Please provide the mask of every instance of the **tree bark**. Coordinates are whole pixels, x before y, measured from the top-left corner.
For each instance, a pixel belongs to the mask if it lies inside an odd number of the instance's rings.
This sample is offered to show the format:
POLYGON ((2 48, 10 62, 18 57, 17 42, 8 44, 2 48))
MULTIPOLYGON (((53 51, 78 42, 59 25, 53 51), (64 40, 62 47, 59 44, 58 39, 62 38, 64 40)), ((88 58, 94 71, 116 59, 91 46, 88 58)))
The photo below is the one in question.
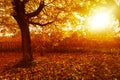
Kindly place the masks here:
POLYGON ((29 29, 29 25, 26 19, 24 18, 26 17, 22 17, 25 15, 21 16, 20 17, 17 22, 18 22, 18 24, 20 27, 22 39, 22 48, 23 54, 22 61, 26 63, 32 61, 33 60, 31 48, 31 41, 29 29))
POLYGON ((21 59, 25 62, 32 61, 33 57, 32 57, 31 44, 30 34, 29 29, 29 24, 25 21, 27 20, 23 20, 21 23, 23 24, 19 24, 21 32, 22 40, 22 45, 23 55, 23 59, 21 59))
POLYGON ((21 32, 22 42, 22 46, 23 56, 21 61, 23 62, 21 63, 26 63, 26 64, 32 61, 33 59, 31 48, 31 41, 30 37, 29 26, 28 19, 25 14, 25 4, 19 0, 14 0, 13 4, 14 6, 15 14, 13 15, 17 22, 20 28, 21 32))

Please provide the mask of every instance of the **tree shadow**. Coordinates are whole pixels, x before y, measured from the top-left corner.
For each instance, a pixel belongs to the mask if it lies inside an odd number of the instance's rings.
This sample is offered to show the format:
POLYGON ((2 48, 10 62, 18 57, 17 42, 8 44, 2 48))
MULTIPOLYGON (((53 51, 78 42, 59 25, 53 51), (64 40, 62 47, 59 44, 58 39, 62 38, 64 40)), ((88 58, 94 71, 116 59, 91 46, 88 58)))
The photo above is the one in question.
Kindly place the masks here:
POLYGON ((0 72, 4 72, 17 68, 29 68, 34 67, 38 64, 33 61, 26 62, 22 60, 20 61, 18 63, 18 61, 7 65, 3 67, 2 71, 0 72))
POLYGON ((34 61, 35 60, 30 61, 26 61, 22 60, 18 62, 13 65, 12 68, 29 68, 37 65, 36 64, 34 61))

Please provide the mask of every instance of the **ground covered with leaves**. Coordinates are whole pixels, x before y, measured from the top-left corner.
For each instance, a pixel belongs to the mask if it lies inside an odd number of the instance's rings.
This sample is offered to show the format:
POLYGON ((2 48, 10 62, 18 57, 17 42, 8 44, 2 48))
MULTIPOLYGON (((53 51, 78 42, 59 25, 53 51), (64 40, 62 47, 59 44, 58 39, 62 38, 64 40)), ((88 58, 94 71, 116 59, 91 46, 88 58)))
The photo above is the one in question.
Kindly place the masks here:
POLYGON ((39 53, 35 53, 34 55, 34 59, 35 59, 33 62, 34 65, 31 66, 26 68, 15 68, 11 67, 15 62, 19 61, 21 57, 20 53, 4 53, 4 55, 1 55, 0 60, 0 65, 1 63, 0 70, 0 79, 3 80, 119 80, 120 78, 120 54, 114 53, 97 53, 90 52, 86 53, 48 53, 43 55, 45 56, 39 56, 39 53))

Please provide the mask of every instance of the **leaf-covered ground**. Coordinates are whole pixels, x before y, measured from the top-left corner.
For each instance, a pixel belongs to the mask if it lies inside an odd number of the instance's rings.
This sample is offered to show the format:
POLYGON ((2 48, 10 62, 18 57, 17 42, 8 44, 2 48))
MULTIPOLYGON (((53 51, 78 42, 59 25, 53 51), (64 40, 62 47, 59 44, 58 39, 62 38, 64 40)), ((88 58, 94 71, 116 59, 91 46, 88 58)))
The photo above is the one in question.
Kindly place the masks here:
POLYGON ((32 66, 27 68, 14 68, 10 67, 10 65, 19 60, 20 60, 21 56, 19 53, 2 53, 2 55, 0 57, 0 80, 120 80, 120 55, 115 53, 94 53, 90 52, 88 53, 48 53, 41 57, 36 53, 34 56, 35 59, 34 62, 35 65, 32 66))

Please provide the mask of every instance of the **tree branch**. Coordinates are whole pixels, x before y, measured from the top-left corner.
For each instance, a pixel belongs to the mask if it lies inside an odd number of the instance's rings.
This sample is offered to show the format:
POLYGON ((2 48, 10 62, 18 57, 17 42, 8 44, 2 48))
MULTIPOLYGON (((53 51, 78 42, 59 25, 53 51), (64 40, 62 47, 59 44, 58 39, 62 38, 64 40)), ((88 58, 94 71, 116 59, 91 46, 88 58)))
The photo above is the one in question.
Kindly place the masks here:
POLYGON ((49 24, 51 24, 55 21, 48 22, 44 24, 42 24, 35 22, 29 21, 29 23, 34 25, 45 26, 49 24))
POLYGON ((29 17, 32 17, 37 16, 42 10, 46 5, 45 6, 44 0, 41 0, 40 4, 39 5, 38 9, 31 13, 27 14, 26 13, 27 17, 31 18, 29 17))
POLYGON ((25 3, 29 2, 29 0, 23 0, 23 3, 25 3))

